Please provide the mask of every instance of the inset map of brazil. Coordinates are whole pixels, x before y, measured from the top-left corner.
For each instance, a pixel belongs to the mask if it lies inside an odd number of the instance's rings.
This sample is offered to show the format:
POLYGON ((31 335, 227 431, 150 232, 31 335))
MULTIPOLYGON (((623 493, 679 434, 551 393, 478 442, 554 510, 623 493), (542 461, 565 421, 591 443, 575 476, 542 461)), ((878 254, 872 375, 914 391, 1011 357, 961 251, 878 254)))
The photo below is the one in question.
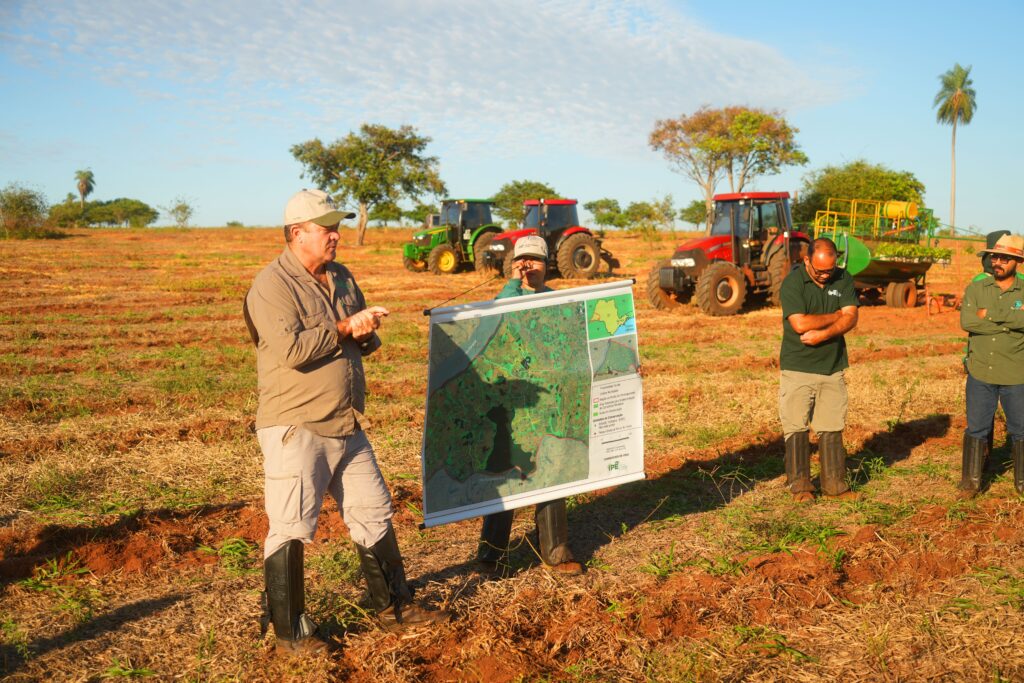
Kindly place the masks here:
POLYGON ((632 293, 612 297, 593 299, 587 302, 588 337, 592 340, 626 334, 635 334, 636 330, 632 293))

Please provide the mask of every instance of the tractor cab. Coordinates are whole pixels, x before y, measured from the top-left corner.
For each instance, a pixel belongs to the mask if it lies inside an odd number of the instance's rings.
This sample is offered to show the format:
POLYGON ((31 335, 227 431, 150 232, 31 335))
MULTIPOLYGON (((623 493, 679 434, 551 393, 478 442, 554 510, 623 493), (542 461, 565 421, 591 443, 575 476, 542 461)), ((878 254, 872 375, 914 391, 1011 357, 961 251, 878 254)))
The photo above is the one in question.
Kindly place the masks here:
POLYGON ((556 199, 540 199, 538 200, 525 200, 524 205, 525 212, 523 222, 523 228, 536 230, 543 235, 560 232, 572 227, 580 226, 576 200, 556 199))
POLYGON ((440 223, 448 232, 448 244, 455 246, 464 260, 473 260, 468 256, 472 250, 470 244, 476 232, 480 227, 492 224, 491 209, 491 204, 489 200, 470 199, 458 199, 456 200, 443 200, 441 209, 440 223))
POLYGON ((792 224, 787 193, 754 192, 750 193, 715 195, 714 218, 707 234, 711 244, 720 245, 715 258, 731 261, 742 268, 747 266, 753 271, 765 270, 775 250, 776 238, 788 232, 792 224))

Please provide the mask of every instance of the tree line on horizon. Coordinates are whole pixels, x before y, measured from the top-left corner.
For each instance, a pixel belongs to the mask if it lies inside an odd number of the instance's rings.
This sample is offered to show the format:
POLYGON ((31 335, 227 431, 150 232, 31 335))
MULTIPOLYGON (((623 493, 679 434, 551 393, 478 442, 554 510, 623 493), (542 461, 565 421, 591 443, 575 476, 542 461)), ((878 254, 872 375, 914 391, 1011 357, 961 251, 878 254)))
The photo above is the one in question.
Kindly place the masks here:
MULTIPOLYGON (((778 174, 783 167, 810 163, 796 141, 797 128, 791 126, 780 111, 740 106, 701 107, 694 113, 657 121, 649 135, 648 146, 662 154, 674 171, 693 181, 703 192, 703 200, 695 200, 677 212, 671 196, 622 205, 614 198, 604 197, 582 204, 603 228, 641 227, 646 230, 672 226, 677 219, 696 225, 710 223, 717 187, 727 180, 730 192, 741 193, 755 178, 778 174)), ((370 122, 327 145, 317 138, 291 146, 290 153, 302 166, 301 177, 306 177, 341 202, 357 205, 357 244, 363 244, 369 220, 385 223, 405 217, 418 223, 436 211, 436 202, 422 202, 424 195, 439 199, 449 192, 440 174, 438 158, 425 153, 431 139, 407 124, 395 129, 370 122), (402 201, 413 202, 413 209, 402 210, 402 201)), ((75 172, 78 202, 70 192, 62 203, 48 206, 42 194, 13 182, 0 191, 0 220, 6 237, 37 236, 45 229, 100 225, 138 227, 152 225, 161 214, 141 200, 125 198, 87 202, 97 183, 93 171, 86 169, 75 172)), ((794 222, 809 222, 831 197, 914 201, 923 206, 925 187, 910 171, 898 171, 861 159, 839 166, 828 166, 808 172, 793 204, 794 222)), ((976 95, 968 68, 957 64, 939 77, 941 86, 933 101, 937 123, 952 125, 950 225, 955 226, 956 126, 970 124, 976 109, 976 95)), ((523 199, 559 196, 549 184, 534 179, 508 182, 493 195, 494 213, 509 225, 521 220, 523 199)), ((180 227, 186 227, 194 212, 193 204, 180 196, 161 209, 180 227)))

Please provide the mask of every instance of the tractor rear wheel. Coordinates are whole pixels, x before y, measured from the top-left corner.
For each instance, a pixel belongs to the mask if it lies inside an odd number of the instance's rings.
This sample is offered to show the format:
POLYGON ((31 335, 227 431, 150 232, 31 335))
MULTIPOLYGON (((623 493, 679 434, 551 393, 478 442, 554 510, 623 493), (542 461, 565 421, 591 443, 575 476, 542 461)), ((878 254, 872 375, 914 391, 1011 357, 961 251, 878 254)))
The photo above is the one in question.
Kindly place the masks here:
POLYGON ((670 266, 671 262, 668 258, 654 265, 650 270, 647 283, 647 290, 648 300, 655 309, 667 311, 679 308, 689 302, 692 296, 692 291, 679 292, 666 290, 661 287, 659 272, 662 267, 670 266))
POLYGON ((557 255, 557 263, 560 274, 564 278, 575 278, 586 279, 593 278, 598 272, 600 265, 600 249, 597 242, 591 235, 584 233, 575 233, 564 240, 558 250, 557 255))
POLYGON ((770 279, 769 295, 770 304, 777 307, 781 305, 781 292, 782 282, 788 274, 788 268, 789 262, 785 255, 781 249, 771 256, 767 268, 770 279))
POLYGON ((698 305, 704 313, 714 316, 726 316, 735 314, 740 310, 744 302, 746 294, 746 281, 741 271, 733 264, 723 261, 717 261, 710 264, 699 277, 696 289, 696 299, 698 305))
POLYGON ((427 263, 423 260, 415 260, 403 255, 403 263, 406 269, 412 272, 423 272, 427 270, 427 263))
POLYGON ((474 267, 477 272, 493 274, 498 270, 484 258, 497 233, 493 232, 488 232, 478 236, 473 247, 474 263, 474 267))
POLYGON ((455 273, 458 270, 461 260, 458 253, 451 245, 443 244, 435 247, 429 254, 427 264, 430 271, 436 275, 449 274, 455 273))

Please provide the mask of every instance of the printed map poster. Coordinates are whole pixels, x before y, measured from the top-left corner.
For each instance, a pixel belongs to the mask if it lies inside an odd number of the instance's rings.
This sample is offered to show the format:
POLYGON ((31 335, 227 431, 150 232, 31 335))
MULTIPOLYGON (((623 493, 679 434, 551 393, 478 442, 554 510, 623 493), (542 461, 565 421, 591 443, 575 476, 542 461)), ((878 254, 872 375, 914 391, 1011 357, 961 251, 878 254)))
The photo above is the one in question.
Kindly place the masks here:
POLYGON ((631 280, 431 310, 427 402, 422 448, 422 466, 424 525, 429 527, 638 480, 644 477, 642 392, 631 280))

